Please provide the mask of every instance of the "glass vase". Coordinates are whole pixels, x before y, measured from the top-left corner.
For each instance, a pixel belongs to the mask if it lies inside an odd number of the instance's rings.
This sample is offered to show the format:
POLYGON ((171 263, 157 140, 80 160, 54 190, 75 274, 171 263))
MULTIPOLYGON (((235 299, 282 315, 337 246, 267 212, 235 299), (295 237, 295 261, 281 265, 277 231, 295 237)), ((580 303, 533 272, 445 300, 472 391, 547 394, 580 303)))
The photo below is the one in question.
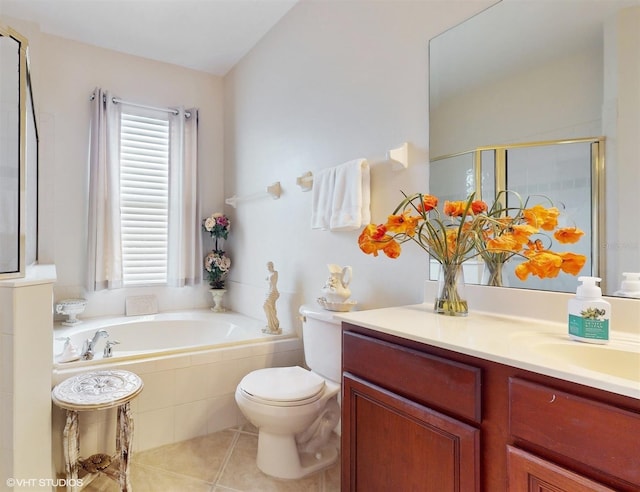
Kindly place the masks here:
POLYGON ((468 313, 468 306, 464 292, 464 276, 462 264, 442 264, 439 270, 438 289, 434 307, 436 313, 453 316, 466 316, 468 313))
POLYGON ((482 285, 501 287, 508 286, 508 284, 503 276, 503 271, 504 263, 499 261, 494 262, 485 262, 483 273, 482 285))

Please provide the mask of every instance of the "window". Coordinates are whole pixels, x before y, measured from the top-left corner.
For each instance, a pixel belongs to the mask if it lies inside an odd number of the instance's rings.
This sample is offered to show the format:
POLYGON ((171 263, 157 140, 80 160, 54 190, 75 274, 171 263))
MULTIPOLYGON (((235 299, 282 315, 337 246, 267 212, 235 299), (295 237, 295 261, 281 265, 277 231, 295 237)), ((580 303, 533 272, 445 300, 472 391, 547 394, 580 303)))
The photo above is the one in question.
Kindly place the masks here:
POLYGON ((151 116, 147 112, 133 108, 125 108, 121 113, 120 146, 120 207, 123 286, 158 284, 167 284, 169 193, 169 123, 167 115, 151 116))
POLYGON ((175 287, 194 286, 202 281, 202 255, 198 198, 197 159, 198 108, 182 109, 159 108, 119 100, 103 89, 95 88, 92 101, 89 162, 89 193, 87 235, 87 273, 86 284, 89 291, 147 285, 175 287))

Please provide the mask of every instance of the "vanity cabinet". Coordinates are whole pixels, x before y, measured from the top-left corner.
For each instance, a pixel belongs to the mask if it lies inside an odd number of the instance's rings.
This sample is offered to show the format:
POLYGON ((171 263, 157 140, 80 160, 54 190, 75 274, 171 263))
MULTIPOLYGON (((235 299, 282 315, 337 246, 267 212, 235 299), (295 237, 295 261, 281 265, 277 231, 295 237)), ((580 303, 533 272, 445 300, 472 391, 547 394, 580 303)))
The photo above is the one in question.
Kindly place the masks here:
POLYGON ((371 492, 392 490, 438 492, 456 491, 569 492, 640 491, 640 400, 635 399, 383 333, 343 322, 342 479, 342 490, 371 492))
POLYGON ((480 370, 474 367, 453 362, 402 346, 345 330, 343 334, 343 413, 342 454, 344 462, 342 490, 377 491, 401 490, 406 491, 432 490, 440 492, 460 490, 480 491, 480 370), (425 378, 424 373, 433 375, 425 378))

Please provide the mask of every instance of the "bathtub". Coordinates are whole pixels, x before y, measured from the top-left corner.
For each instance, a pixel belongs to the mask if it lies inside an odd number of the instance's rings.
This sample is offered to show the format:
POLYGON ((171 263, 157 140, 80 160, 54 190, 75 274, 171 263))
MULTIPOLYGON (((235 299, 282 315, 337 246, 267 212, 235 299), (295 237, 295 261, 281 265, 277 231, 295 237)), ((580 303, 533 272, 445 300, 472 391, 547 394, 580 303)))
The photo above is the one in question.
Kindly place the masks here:
MULTIPOLYGON (((135 424, 134 450, 139 451, 189 439, 243 424, 245 420, 235 402, 235 388, 243 376, 257 368, 298 365, 304 364, 302 340, 293 329, 281 335, 268 335, 261 332, 265 322, 236 313, 214 313, 206 309, 130 317, 111 317, 88 319, 73 327, 56 324, 54 330, 54 362, 52 370, 52 385, 83 372, 108 369, 124 369, 138 374, 144 382, 143 392, 132 401, 131 407, 135 424), (57 356, 61 353, 66 336, 82 351, 82 343, 100 329, 106 330, 110 336, 97 341, 94 360, 59 363, 57 356), (102 358, 106 340, 121 342, 113 346, 112 358, 102 358)), ((82 456, 113 450, 114 415, 112 409, 96 412, 80 412, 82 456)), ((60 444, 65 419, 64 412, 53 407, 53 440, 60 444)), ((55 460, 57 469, 64 470, 60 445, 55 460)))
POLYGON ((202 351, 234 345, 271 342, 275 340, 293 337, 296 333, 285 333, 281 335, 269 335, 261 332, 266 322, 232 312, 214 313, 207 309, 202 309, 129 317, 107 317, 91 319, 72 327, 55 325, 53 345, 55 367, 61 369, 71 364, 77 366, 90 366, 119 363, 120 361, 140 358, 159 357, 187 352, 202 351), (105 330, 109 337, 99 339, 94 350, 94 359, 85 361, 61 362, 60 357, 63 350, 66 337, 81 353, 85 340, 92 338, 96 330, 105 330), (106 341, 119 342, 112 346, 112 358, 102 359, 106 341))

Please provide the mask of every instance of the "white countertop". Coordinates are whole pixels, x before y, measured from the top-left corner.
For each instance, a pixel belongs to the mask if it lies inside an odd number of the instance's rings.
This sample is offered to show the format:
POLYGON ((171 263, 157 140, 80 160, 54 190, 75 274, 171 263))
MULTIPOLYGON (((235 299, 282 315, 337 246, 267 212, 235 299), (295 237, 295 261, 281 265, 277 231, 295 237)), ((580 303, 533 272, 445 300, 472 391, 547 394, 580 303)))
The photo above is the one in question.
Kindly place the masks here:
POLYGON ((336 318, 370 329, 437 347, 546 375, 627 396, 640 399, 640 340, 637 335, 624 332, 612 332, 610 342, 604 346, 572 341, 567 337, 567 324, 520 317, 498 315, 471 311, 467 317, 453 317, 433 313, 433 303, 421 304, 336 314, 336 318))

